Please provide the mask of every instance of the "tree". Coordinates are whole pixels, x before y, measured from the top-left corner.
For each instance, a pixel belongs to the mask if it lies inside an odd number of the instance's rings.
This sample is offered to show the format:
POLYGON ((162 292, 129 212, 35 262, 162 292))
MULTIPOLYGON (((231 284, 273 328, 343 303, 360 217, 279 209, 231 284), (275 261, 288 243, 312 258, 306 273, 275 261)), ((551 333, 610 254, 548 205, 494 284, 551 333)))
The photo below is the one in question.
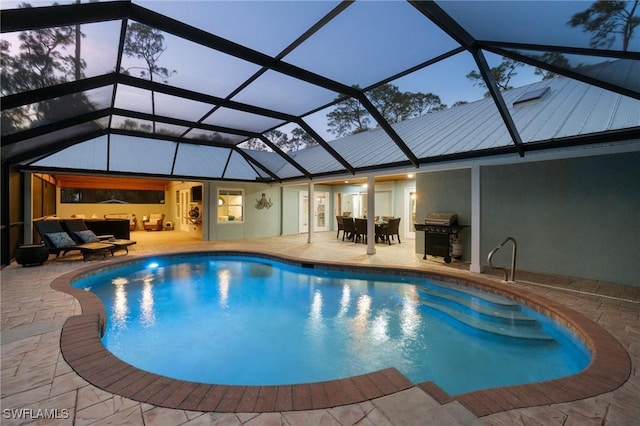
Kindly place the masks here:
MULTIPOLYGON (((446 108, 438 96, 431 93, 423 93, 401 92, 397 86, 388 83, 374 88, 367 93, 367 97, 388 123, 395 123, 446 108)), ((368 111, 356 100, 351 97, 337 104, 336 108, 327 115, 329 122, 329 131, 339 137, 362 132, 368 130, 372 119, 368 111)))
POLYGON ((376 87, 367 93, 368 96, 372 103, 388 123, 395 123, 401 121, 408 115, 408 106, 407 97, 401 92, 397 86, 390 84, 386 84, 376 87))
POLYGON ((360 133, 366 131, 370 122, 367 110, 361 105, 359 101, 353 98, 348 98, 336 105, 335 109, 327 114, 329 130, 328 131, 338 137, 343 137, 350 134, 360 133))
MULTIPOLYGON (((547 52, 542 55, 534 55, 533 58, 539 61, 562 68, 567 69, 571 69, 571 65, 567 58, 561 53, 557 52, 547 52)), ((551 71, 538 67, 536 67, 533 74, 542 76, 542 79, 545 80, 555 77, 557 75, 555 72, 551 71)))
MULTIPOLYGON (((495 80, 497 85, 500 90, 509 90, 513 87, 509 85, 510 80, 517 74, 516 70, 523 64, 508 57, 503 57, 502 62, 496 67, 491 68, 491 72, 495 80)), ((474 70, 468 73, 466 77, 472 81, 474 86, 478 86, 487 88, 486 81, 485 83, 483 76, 478 72, 474 70)), ((488 97, 491 95, 488 90, 483 96, 488 97)))
POLYGON ((289 140, 288 135, 285 133, 276 129, 277 130, 271 130, 264 133, 264 136, 280 149, 286 152, 290 143, 289 140))
POLYGON ((447 108, 447 104, 442 104, 440 97, 431 93, 413 93, 407 92, 405 94, 407 105, 407 115, 402 118, 405 119, 418 117, 428 113, 442 110, 447 108))
POLYGON ((307 148, 313 146, 318 145, 318 142, 300 127, 297 127, 292 130, 291 134, 290 143, 290 151, 296 151, 300 149, 307 148))
MULTIPOLYGON (((127 56, 136 58, 145 62, 146 67, 130 67, 122 72, 127 73, 133 69, 139 69, 141 78, 149 78, 150 81, 154 81, 154 76, 161 78, 165 84, 169 77, 177 71, 170 71, 165 67, 159 66, 159 60, 161 56, 167 49, 162 32, 159 30, 137 22, 133 22, 128 25, 123 51, 127 56)), ((151 91, 152 110, 152 114, 155 115, 155 101, 154 90, 151 91)), ((153 123, 153 133, 156 132, 155 120, 153 123)))
MULTIPOLYGON (((77 57, 80 51, 71 48, 82 35, 74 26, 61 26, 20 32, 18 36, 20 43, 19 52, 12 55, 10 42, 4 40, 0 42, 1 64, 1 80, 0 91, 3 95, 25 92, 36 89, 57 85, 68 81, 73 78, 84 78, 85 61, 77 57), (69 54, 66 50, 74 50, 74 54, 69 54)), ((3 134, 11 133, 23 129, 32 123, 52 121, 61 118, 67 118, 75 113, 79 114, 94 109, 84 93, 80 93, 48 100, 2 112, 2 122, 3 134)), ((27 3, 23 3, 20 7, 27 8, 32 7, 27 3)))
POLYGON ((574 27, 583 26, 583 32, 588 32, 593 33, 590 42, 590 46, 596 48, 610 48, 614 43, 618 35, 622 35, 622 50, 627 51, 635 29, 640 23, 640 17, 635 16, 638 6, 640 0, 629 1, 597 0, 589 8, 582 12, 577 13, 573 15, 568 24, 574 27))

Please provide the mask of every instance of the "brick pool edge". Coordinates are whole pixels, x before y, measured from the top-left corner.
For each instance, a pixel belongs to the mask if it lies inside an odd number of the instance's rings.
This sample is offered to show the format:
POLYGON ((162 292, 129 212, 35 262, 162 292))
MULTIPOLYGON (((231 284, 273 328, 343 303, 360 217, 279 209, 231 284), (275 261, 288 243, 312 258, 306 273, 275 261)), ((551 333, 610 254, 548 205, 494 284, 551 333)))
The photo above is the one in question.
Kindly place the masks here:
MULTIPOLYGON (((82 314, 68 318, 63 326, 60 342, 61 351, 65 360, 78 375, 102 390, 138 401, 168 408, 209 412, 279 412, 329 408, 362 402, 398 392, 416 386, 429 394, 441 404, 457 400, 478 417, 512 409, 574 401, 612 391, 622 385, 631 374, 631 360, 622 345, 605 329, 585 316, 549 299, 533 294, 524 289, 486 278, 458 273, 429 272, 411 268, 367 266, 341 263, 313 263, 330 269, 359 270, 383 274, 398 274, 428 277, 477 288, 510 298, 558 321, 578 336, 593 353, 589 366, 578 374, 554 380, 522 385, 487 389, 451 396, 431 382, 413 384, 396 369, 391 368, 347 378, 307 384, 264 386, 216 385, 174 379, 141 370, 119 359, 104 347, 101 340, 106 318, 104 307, 98 298, 90 292, 71 287, 75 280, 96 272, 158 257, 158 256, 110 261, 107 265, 93 266, 62 275, 52 281, 51 288, 75 296, 82 309, 82 314)), ((169 257, 213 254, 254 255, 297 264, 310 265, 308 261, 287 256, 245 251, 212 251, 190 252, 168 255, 169 257)))

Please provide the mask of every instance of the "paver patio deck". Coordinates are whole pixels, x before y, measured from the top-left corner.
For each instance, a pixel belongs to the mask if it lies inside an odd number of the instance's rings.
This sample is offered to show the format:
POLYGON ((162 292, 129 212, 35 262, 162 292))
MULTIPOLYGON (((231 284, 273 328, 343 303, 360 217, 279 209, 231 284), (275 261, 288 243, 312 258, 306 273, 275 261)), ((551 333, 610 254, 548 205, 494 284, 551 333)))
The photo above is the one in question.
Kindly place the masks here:
MULTIPOLYGON (((528 424, 604 424, 629 425, 640 424, 640 379, 637 374, 640 360, 640 288, 593 281, 519 272, 517 286, 534 296, 540 296, 572 309, 599 324, 623 346, 631 361, 630 377, 622 385, 606 393, 572 402, 546 403, 545 396, 539 396, 542 405, 503 411, 484 401, 475 408, 472 401, 452 399, 429 386, 411 386, 399 392, 340 407, 295 411, 287 410, 258 413, 256 407, 275 396, 244 395, 237 407, 254 407, 227 413, 198 411, 197 405, 188 409, 173 409, 140 402, 105 391, 89 383, 77 374, 62 357, 60 346, 61 330, 67 318, 81 313, 80 303, 73 296, 50 289, 50 283, 60 276, 88 266, 122 260, 122 255, 103 261, 82 262, 81 257, 70 257, 48 262, 44 266, 24 268, 14 264, 2 269, 2 326, 2 424, 28 424, 46 415, 58 417, 53 424, 204 424, 281 424, 288 425, 311 424, 382 424, 478 424, 501 425, 528 424)), ((139 241, 127 257, 135 257, 168 252, 219 249, 260 251, 319 261, 336 261, 358 264, 450 271, 455 270, 462 276, 471 275, 462 263, 444 264, 436 260, 423 261, 421 255, 415 254, 412 240, 391 246, 378 245, 376 255, 366 255, 365 245, 342 242, 331 232, 314 234, 314 243, 308 244, 305 235, 237 241, 205 242, 184 233, 171 231, 154 233, 134 232, 131 238, 139 241)), ((587 388, 597 382, 606 382, 624 362, 612 361, 609 371, 600 371, 581 385, 587 388)), ((507 390, 502 401, 493 401, 499 405, 514 398, 507 390)), ((571 392, 570 388, 559 386, 555 391, 560 394, 571 392)), ((500 279, 492 279, 498 286, 500 279)))

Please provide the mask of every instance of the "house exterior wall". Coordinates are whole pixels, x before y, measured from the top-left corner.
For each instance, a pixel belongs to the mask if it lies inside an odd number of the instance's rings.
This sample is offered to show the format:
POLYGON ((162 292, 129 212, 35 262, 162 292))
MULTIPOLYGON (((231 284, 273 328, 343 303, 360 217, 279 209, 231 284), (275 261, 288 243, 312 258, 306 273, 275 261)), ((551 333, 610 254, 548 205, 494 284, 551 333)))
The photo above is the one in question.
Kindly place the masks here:
MULTIPOLYGON (((417 221, 422 224, 429 213, 454 213, 458 215, 458 224, 463 225, 471 225, 471 169, 461 169, 444 172, 432 172, 416 174, 416 191, 417 195, 416 208, 417 221)), ((468 261, 471 257, 470 228, 464 228, 458 236, 463 246, 462 260, 468 261)), ((415 244, 417 253, 424 253, 424 232, 416 232, 415 244)))
MULTIPOLYGON (((481 167, 481 260, 485 265, 487 253, 509 236, 515 238, 518 244, 517 269, 572 276, 630 285, 640 286, 640 181, 640 152, 497 166, 481 167)), ((461 223, 465 223, 470 212, 464 200, 470 197, 468 171, 454 171, 425 173, 418 176, 419 218, 425 211, 450 209, 461 215, 461 223)), ((509 267, 511 249, 496 257, 494 264, 509 267)), ((465 245, 465 258, 468 247, 468 241, 465 245)))
POLYGON ((205 208, 205 219, 203 239, 208 240, 226 240, 275 236, 281 235, 281 224, 280 217, 282 206, 282 200, 280 188, 269 185, 261 184, 226 182, 212 182, 204 185, 203 189, 205 208), (218 211, 217 207, 218 189, 244 190, 243 222, 233 221, 218 223, 218 211), (256 209, 256 204, 262 197, 263 192, 267 200, 271 199, 272 204, 271 208, 256 209))

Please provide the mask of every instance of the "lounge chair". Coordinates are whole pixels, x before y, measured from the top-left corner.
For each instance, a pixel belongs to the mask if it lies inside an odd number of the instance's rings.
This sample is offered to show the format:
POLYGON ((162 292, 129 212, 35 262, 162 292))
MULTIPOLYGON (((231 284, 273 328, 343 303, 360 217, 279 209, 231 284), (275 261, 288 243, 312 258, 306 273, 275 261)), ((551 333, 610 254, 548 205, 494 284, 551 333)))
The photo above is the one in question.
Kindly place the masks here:
POLYGON ((136 241, 125 239, 117 239, 112 235, 95 235, 87 226, 83 219, 66 219, 62 221, 62 227, 74 240, 77 244, 81 244, 93 242, 104 242, 116 246, 110 251, 113 253, 120 250, 125 250, 128 254, 128 247, 137 243, 136 241))
POLYGON ((151 231, 156 230, 160 231, 163 230, 164 214, 160 213, 161 214, 150 214, 149 217, 143 217, 143 229, 146 231, 151 231))
POLYGON ((77 250, 81 252, 85 261, 90 256, 102 255, 104 257, 114 249, 115 245, 103 242, 94 242, 78 244, 62 227, 61 221, 57 220, 43 220, 34 222, 34 226, 51 253, 55 254, 57 259, 61 252, 64 257, 68 252, 77 250))
POLYGON ((391 245, 391 241, 394 237, 395 234, 398 238, 398 243, 401 243, 399 233, 399 228, 400 218, 392 218, 388 220, 387 225, 380 228, 378 235, 387 241, 389 245, 391 245))

